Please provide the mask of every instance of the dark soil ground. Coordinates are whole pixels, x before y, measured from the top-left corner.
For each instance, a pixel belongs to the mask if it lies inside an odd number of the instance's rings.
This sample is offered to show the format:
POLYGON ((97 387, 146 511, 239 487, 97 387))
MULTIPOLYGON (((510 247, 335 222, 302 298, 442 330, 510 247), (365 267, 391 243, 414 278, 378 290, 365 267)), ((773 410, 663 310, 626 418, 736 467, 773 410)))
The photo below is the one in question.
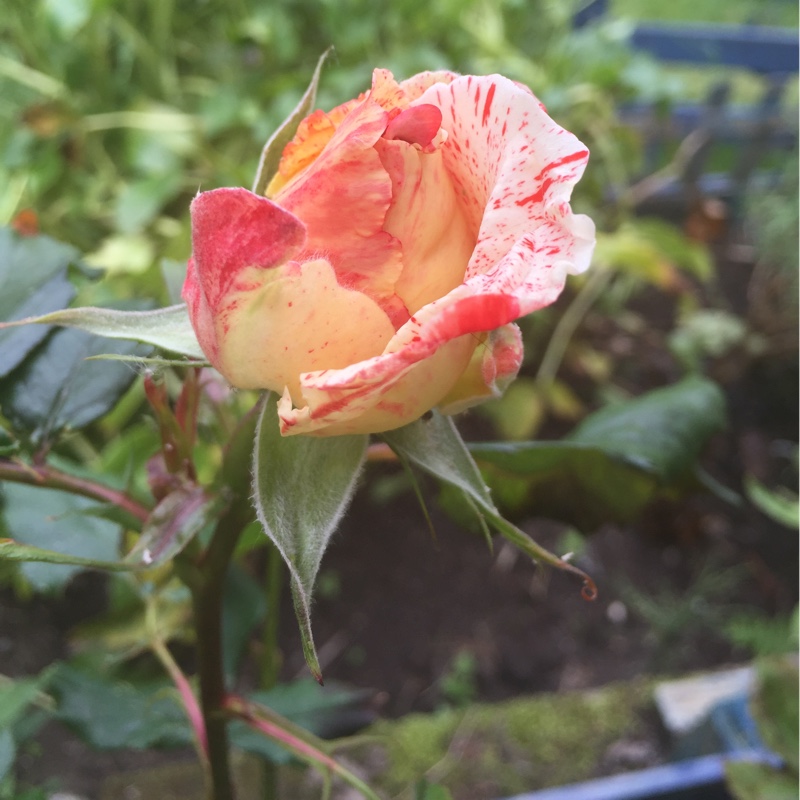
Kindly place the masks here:
MULTIPOLYGON (((383 504, 372 499, 375 478, 361 490, 325 557, 312 619, 325 677, 372 690, 372 708, 392 717, 469 700, 498 700, 529 693, 581 689, 649 674, 673 674, 746 660, 753 653, 734 647, 723 633, 724 623, 740 610, 759 610, 769 617, 791 613, 798 591, 798 538, 796 532, 777 526, 748 503, 737 509, 707 494, 651 508, 636 524, 623 527, 607 525, 588 538, 577 563, 595 578, 600 594, 593 604, 582 599, 578 582, 569 575, 540 570, 498 540, 492 555, 483 539, 459 528, 430 502, 436 533, 434 542, 412 493, 406 492, 383 504), (654 611, 641 597, 659 598, 654 611)), ((797 364, 774 360, 744 367, 729 375, 725 386, 730 408, 730 427, 712 441, 703 463, 716 478, 738 492, 745 471, 774 482, 782 466, 771 456, 774 441, 797 442, 797 364)), ((6 591, 0 596, 0 674, 31 675, 52 661, 67 656, 66 633, 72 626, 96 613, 103 596, 102 578, 84 575, 73 581, 64 598, 21 601, 6 591)), ((146 753, 94 754, 58 725, 47 725, 36 747, 21 758, 22 774, 30 781, 57 776, 59 787, 93 798, 103 776, 161 759, 146 753)), ((629 347, 619 373, 638 392, 675 379, 675 365, 665 353, 659 332, 630 342, 613 324, 599 317, 588 322, 597 347, 629 347)), ((283 677, 306 674, 291 607, 287 597, 282 620, 283 677)), ((544 546, 560 552, 564 547, 563 526, 530 518, 521 525, 544 546)), ((668 329, 670 311, 663 311, 662 330, 668 329)), ((390 466, 374 472, 392 475, 390 466)), ((434 486, 424 485, 432 499, 434 486)))

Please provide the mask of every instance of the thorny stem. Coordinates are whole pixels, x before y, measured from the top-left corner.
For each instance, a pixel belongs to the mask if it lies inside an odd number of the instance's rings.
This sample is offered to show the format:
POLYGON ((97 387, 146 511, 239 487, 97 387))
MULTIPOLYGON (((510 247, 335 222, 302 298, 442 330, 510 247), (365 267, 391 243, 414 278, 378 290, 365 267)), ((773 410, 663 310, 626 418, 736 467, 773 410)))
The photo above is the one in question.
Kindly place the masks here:
POLYGON ((197 645, 197 657, 200 688, 200 703, 206 731, 210 773, 209 800, 234 800, 235 795, 230 772, 229 747, 226 716, 223 711, 226 695, 225 679, 223 665, 222 624, 222 606, 224 582, 228 567, 240 535, 248 520, 243 503, 233 503, 218 522, 210 543, 199 565, 201 580, 191 584, 197 645))
POLYGON ((94 481, 68 474, 47 465, 31 465, 7 459, 0 459, 0 479, 45 488, 57 489, 115 505, 126 512, 140 523, 145 523, 150 514, 150 509, 134 500, 122 492, 94 481))

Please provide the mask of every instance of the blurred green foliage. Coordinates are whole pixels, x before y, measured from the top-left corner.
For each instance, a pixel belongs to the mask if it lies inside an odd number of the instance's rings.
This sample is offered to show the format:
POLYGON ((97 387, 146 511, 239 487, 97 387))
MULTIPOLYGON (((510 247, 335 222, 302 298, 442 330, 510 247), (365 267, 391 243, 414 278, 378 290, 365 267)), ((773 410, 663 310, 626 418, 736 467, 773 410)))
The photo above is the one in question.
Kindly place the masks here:
POLYGON ((187 215, 189 201, 198 188, 250 184, 262 143, 295 104, 320 53, 332 44, 336 50, 322 81, 318 105, 327 108, 368 88, 372 67, 386 66, 402 77, 427 69, 448 68, 464 72, 499 72, 532 85, 555 117, 597 149, 593 173, 581 193, 599 199, 605 185, 625 182, 636 143, 616 122, 614 102, 636 96, 657 97, 670 90, 653 67, 646 69, 624 46, 625 30, 612 22, 584 31, 571 31, 572 3, 553 0, 485 2, 481 0, 404 0, 387 9, 366 0, 279 2, 269 4, 148 0, 10 0, 0 24, 0 180, 7 188, 0 204, 0 224, 25 207, 34 208, 47 232, 90 253, 89 263, 120 272, 140 273, 162 258, 185 259, 189 249, 187 215))

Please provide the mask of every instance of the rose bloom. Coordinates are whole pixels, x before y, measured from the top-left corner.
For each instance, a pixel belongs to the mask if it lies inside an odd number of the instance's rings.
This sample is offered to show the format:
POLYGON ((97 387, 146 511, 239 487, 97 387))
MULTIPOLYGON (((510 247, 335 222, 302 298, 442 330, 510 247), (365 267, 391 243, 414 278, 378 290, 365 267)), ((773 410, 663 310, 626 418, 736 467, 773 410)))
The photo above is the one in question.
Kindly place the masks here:
POLYGON ((512 321, 553 302, 563 289, 566 275, 587 269, 595 240, 592 220, 570 212, 569 197, 589 158, 585 145, 555 123, 528 89, 501 76, 461 76, 448 72, 425 72, 399 83, 385 70, 374 71, 372 90, 328 112, 316 111, 302 121, 263 197, 237 187, 199 193, 191 207, 193 248, 183 292, 198 340, 209 361, 236 388, 276 390, 282 434, 332 435, 379 432, 410 423, 434 407, 449 414, 499 394, 517 374, 523 353, 520 332, 512 321))

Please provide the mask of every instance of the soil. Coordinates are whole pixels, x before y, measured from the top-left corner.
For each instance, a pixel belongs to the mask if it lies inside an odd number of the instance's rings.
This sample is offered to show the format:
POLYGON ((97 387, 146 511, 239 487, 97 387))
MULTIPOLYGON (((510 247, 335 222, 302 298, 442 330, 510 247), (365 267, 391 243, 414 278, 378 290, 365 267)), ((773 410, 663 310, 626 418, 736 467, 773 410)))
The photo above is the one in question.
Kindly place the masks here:
MULTIPOLYGON (((592 575, 599 587, 599 599, 590 603, 581 598, 579 583, 569 575, 540 570, 499 540, 491 553, 482 537, 464 531, 435 507, 433 484, 424 484, 437 538, 433 539, 413 494, 407 491, 382 504, 375 499, 377 482, 396 473, 391 467, 379 467, 359 493, 325 557, 312 619, 325 678, 371 689, 374 712, 393 717, 473 700, 494 701, 530 693, 584 689, 649 674, 674 674, 746 660, 753 653, 735 648, 722 632, 725 621, 744 608, 772 616, 790 614, 798 593, 798 536, 776 525, 747 503, 738 509, 708 494, 676 502, 659 504, 630 526, 607 525, 587 538, 576 563, 592 575), (641 597, 659 598, 655 613, 641 597)), ((767 361, 727 373, 725 385, 731 416, 729 430, 713 439, 703 463, 718 480, 738 492, 746 471, 773 482, 781 469, 771 450, 775 441, 797 442, 797 368, 795 362, 767 361)), ((26 602, 5 591, 0 596, 0 673, 16 676, 34 673, 68 653, 66 634, 73 625, 95 614, 104 594, 102 577, 84 574, 73 581, 63 599, 34 598, 26 602)), ((49 724, 19 763, 22 777, 36 782, 57 776, 59 787, 93 799, 104 776, 164 759, 156 753, 93 753, 59 725, 49 724)), ((638 339, 600 316, 586 321, 596 347, 624 353, 618 370, 623 383, 638 392, 677 378, 677 367, 665 351, 662 332, 670 329, 671 310, 654 308, 650 317, 660 324, 638 339)), ((285 598, 281 634, 284 678, 307 675, 289 598, 285 598)), ((561 552, 566 541, 563 526, 531 518, 520 525, 546 547, 561 552)), ((187 750, 176 757, 191 759, 187 750)))

